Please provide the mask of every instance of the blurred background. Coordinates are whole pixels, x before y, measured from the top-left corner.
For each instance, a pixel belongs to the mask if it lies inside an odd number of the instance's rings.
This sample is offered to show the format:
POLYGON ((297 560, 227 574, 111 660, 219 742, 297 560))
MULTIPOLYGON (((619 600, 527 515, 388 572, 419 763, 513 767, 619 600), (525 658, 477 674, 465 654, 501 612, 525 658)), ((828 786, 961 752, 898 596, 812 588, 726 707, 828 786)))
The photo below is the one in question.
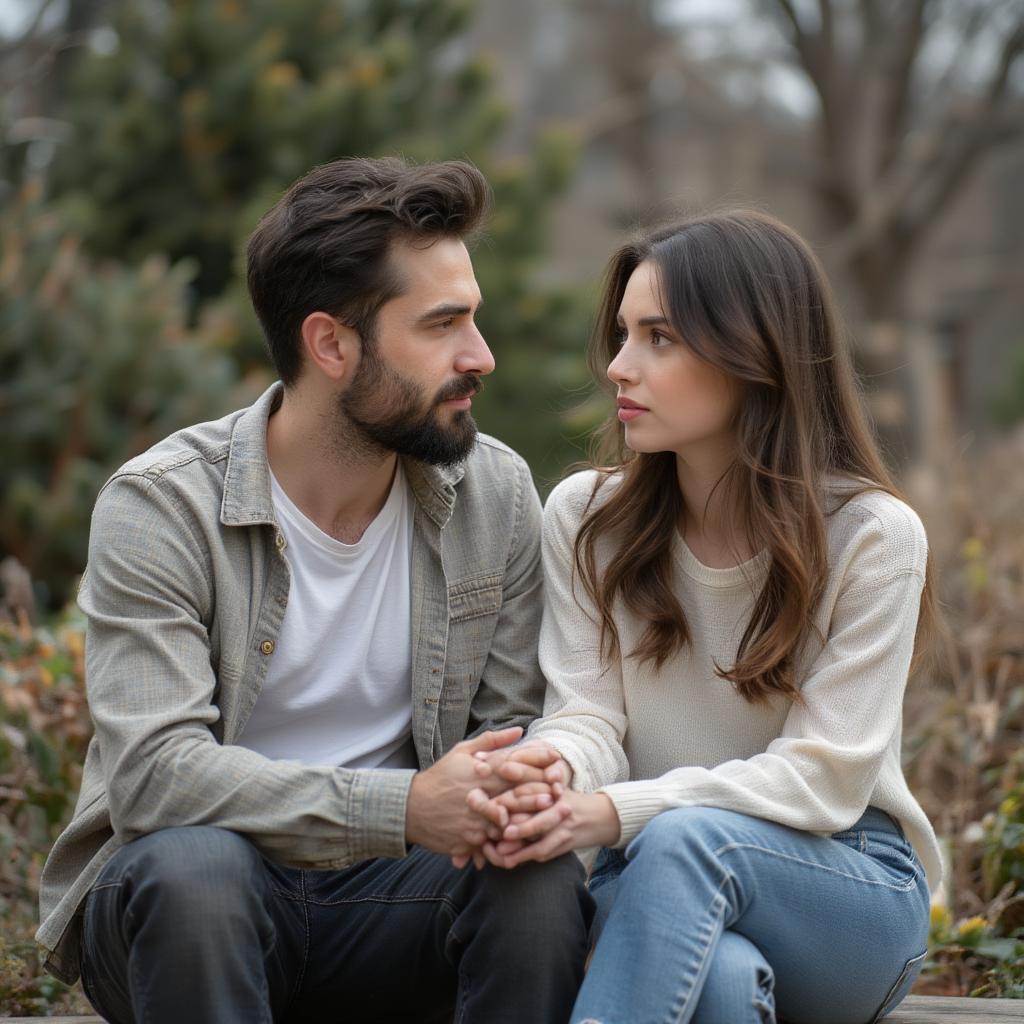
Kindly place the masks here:
POLYGON ((31 938, 41 860, 73 807, 89 725, 82 683, 82 624, 71 602, 84 562, 91 503, 113 468, 176 428, 244 405, 272 379, 240 275, 243 239, 287 184, 315 164, 346 155, 401 154, 414 159, 470 158, 495 186, 496 212, 473 258, 486 303, 479 320, 499 364, 478 404, 478 422, 527 457, 542 495, 586 449, 587 435, 609 410, 592 389, 582 360, 605 259, 632 229, 678 214, 742 204, 775 213, 809 238, 834 278, 884 451, 929 528, 946 620, 932 658, 907 692, 905 769, 945 842, 951 868, 933 914, 932 954, 918 990, 1024 997, 1024 784, 1021 780, 1024 678, 1024 3, 1015 0, 283 0, 0 0, 0 716, 0 1011, 41 1015, 84 1007, 80 993, 41 975, 31 938))

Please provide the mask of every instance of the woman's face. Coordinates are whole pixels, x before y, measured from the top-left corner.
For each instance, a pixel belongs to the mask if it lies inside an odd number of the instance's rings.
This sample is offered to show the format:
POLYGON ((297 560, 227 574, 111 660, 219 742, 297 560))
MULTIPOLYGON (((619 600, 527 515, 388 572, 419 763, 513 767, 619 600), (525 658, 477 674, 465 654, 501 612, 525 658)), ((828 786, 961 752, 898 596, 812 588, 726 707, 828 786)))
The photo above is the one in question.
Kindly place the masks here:
POLYGON ((646 260, 638 265, 627 283, 619 309, 618 322, 623 335, 620 349, 607 368, 608 377, 618 388, 618 416, 625 429, 625 444, 632 450, 645 453, 671 451, 687 461, 704 461, 703 457, 731 453, 733 446, 733 423, 740 391, 730 376, 696 356, 669 324, 661 307, 658 291, 658 270, 652 262, 646 260))

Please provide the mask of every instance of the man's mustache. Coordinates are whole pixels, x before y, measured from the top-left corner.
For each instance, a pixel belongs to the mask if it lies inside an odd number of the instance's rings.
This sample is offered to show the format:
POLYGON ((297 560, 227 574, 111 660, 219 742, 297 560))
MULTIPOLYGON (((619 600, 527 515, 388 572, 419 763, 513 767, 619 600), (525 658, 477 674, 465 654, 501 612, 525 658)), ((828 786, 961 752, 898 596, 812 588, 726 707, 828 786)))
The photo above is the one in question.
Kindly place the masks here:
POLYGON ((483 381, 475 375, 466 375, 451 380, 440 389, 434 404, 440 404, 447 401, 473 397, 483 389, 483 381))

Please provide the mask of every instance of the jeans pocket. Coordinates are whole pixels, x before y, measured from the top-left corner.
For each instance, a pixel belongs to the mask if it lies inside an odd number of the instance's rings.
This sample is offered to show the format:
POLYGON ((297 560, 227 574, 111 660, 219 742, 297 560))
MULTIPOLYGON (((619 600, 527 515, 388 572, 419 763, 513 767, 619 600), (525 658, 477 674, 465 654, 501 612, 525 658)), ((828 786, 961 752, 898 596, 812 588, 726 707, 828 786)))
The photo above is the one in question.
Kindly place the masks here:
POLYGON ((927 949, 920 954, 908 960, 896 981, 892 986, 881 1006, 872 1019, 872 1024, 881 1020, 900 1002, 909 991, 920 971, 927 953, 927 949))

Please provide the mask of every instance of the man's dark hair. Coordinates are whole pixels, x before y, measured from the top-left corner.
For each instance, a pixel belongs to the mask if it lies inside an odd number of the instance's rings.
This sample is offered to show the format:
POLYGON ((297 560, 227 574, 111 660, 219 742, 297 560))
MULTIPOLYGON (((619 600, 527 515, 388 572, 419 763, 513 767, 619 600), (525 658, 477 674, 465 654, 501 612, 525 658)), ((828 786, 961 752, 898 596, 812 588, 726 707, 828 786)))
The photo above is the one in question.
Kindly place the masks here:
POLYGON ((390 263, 389 251, 394 240, 430 241, 445 237, 465 238, 478 227, 489 205, 491 193, 485 178, 473 165, 460 161, 413 165, 399 158, 342 159, 317 167, 296 181, 260 221, 247 244, 247 285, 277 373, 286 386, 295 382, 302 366, 300 327, 312 311, 328 312, 356 330, 365 344, 372 338, 375 318, 381 305, 400 294, 404 285, 390 263))

